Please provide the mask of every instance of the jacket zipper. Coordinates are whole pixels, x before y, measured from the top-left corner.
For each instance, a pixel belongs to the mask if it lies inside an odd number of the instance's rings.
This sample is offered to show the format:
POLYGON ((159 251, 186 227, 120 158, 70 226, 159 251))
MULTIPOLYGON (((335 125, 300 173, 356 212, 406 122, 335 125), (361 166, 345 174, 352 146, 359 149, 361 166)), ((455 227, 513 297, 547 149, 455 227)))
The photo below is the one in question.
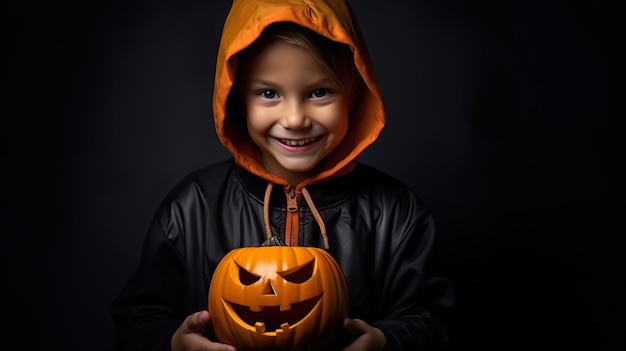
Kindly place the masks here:
POLYGON ((287 199, 287 213, 285 233, 285 244, 289 246, 298 246, 298 228, 299 224, 298 207, 298 202, 300 194, 294 190, 296 189, 292 187, 286 189, 285 192, 287 199))

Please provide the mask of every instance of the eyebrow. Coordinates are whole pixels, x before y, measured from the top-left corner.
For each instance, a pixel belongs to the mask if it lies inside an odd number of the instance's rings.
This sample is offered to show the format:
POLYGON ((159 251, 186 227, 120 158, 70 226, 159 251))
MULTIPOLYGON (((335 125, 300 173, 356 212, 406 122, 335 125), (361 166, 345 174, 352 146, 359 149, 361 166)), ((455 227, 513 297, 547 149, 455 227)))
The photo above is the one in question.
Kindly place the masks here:
MULTIPOLYGON (((281 86, 278 83, 268 80, 258 78, 256 79, 251 79, 249 83, 250 85, 254 85, 275 86, 281 86)), ((312 83, 307 85, 314 86, 322 86, 328 84, 340 84, 340 82, 336 82, 331 79, 332 78, 325 77, 312 83)))
POLYGON ((265 85, 272 86, 277 84, 263 79, 262 79, 253 79, 248 83, 253 84, 261 85, 265 85))

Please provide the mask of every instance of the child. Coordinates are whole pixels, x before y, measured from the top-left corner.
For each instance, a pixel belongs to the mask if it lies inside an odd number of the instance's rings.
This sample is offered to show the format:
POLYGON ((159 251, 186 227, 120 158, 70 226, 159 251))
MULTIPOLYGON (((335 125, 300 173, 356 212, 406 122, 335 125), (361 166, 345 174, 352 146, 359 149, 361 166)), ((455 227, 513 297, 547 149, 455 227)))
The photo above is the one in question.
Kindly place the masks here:
POLYGON ((269 241, 293 245, 322 247, 340 263, 349 287, 350 315, 343 323, 345 337, 333 348, 351 350, 411 350, 438 349, 448 344, 446 332, 432 312, 451 303, 451 290, 447 279, 428 277, 424 268, 434 241, 434 226, 431 216, 411 190, 396 180, 370 167, 357 163, 358 154, 376 140, 383 127, 385 118, 381 96, 366 49, 355 20, 347 4, 339 0, 235 0, 225 23, 217 61, 213 102, 216 131, 222 143, 234 155, 233 159, 204 168, 188 176, 175 187, 159 208, 149 229, 139 266, 112 305, 112 314, 117 326, 116 346, 118 350, 233 350, 231 346, 218 343, 213 334, 207 306, 207 296, 212 273, 223 256, 233 248, 261 245, 269 241))

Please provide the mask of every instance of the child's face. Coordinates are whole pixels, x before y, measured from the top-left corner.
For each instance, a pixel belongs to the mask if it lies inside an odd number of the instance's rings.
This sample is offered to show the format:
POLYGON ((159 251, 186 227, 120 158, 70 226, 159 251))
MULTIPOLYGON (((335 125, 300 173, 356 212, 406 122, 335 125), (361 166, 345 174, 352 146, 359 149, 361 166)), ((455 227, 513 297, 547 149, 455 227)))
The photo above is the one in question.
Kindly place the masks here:
POLYGON ((318 163, 338 145, 347 132, 348 124, 348 105, 340 84, 332 80, 331 76, 319 62, 303 48, 277 40, 272 42, 258 55, 245 64, 242 91, 244 99, 248 132, 260 150, 264 166, 269 172, 282 177, 294 184, 316 173, 318 163))

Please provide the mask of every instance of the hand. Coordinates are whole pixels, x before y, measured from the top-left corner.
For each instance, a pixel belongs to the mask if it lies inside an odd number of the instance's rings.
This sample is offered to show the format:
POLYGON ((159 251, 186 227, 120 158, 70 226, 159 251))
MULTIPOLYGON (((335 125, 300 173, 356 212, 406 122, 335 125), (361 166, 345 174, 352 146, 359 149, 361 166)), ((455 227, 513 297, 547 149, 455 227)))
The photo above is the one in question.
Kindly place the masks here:
POLYGON ((171 341, 171 347, 172 351, 237 351, 234 347, 229 345, 213 342, 206 338, 203 334, 203 328, 210 322, 210 316, 208 311, 199 311, 187 317, 173 335, 171 341))
POLYGON ((379 351, 384 349, 386 345, 386 339, 383 333, 378 329, 371 326, 365 322, 359 319, 355 319, 345 318, 343 322, 343 327, 345 331, 355 337, 354 341, 347 347, 342 350, 345 351, 379 351))

